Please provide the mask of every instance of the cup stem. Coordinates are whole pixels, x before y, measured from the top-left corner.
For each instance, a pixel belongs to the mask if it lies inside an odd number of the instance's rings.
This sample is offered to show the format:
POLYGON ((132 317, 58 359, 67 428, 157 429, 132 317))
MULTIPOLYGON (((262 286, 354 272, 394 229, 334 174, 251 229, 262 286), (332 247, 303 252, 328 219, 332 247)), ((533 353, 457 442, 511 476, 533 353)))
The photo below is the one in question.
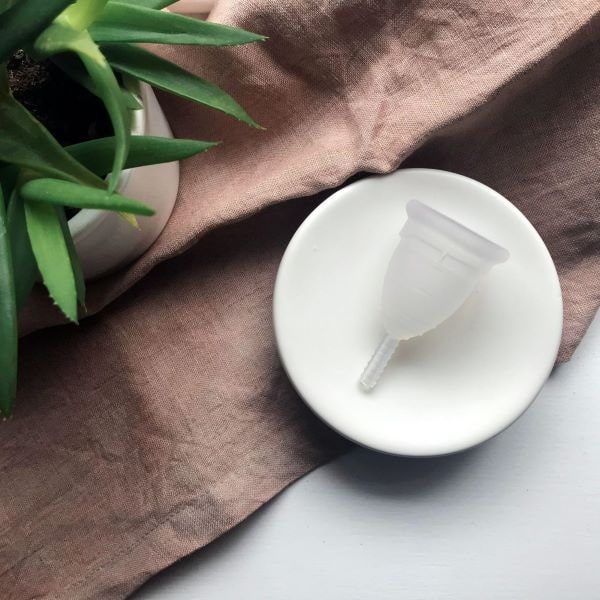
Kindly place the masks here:
POLYGON ((382 374, 393 355, 399 344, 399 341, 391 336, 386 335, 369 361, 360 378, 359 383, 363 390, 367 392, 371 391, 377 384, 382 374))

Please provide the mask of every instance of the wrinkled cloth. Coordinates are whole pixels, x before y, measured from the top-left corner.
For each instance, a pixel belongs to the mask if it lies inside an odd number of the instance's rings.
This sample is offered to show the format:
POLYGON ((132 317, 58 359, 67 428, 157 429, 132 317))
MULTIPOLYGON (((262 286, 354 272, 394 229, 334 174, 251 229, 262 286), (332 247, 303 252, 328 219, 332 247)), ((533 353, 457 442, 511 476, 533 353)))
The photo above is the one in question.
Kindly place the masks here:
MULTIPOLYGON (((542 235, 558 268, 563 293, 565 320, 560 360, 570 358, 600 302, 600 6, 596 0, 380 0, 221 0, 210 18, 266 34, 268 42, 230 49, 159 48, 158 52, 229 90, 267 130, 257 131, 177 98, 159 96, 177 136, 224 141, 221 146, 183 163, 180 196, 167 228, 149 251, 129 268, 89 286, 89 317, 80 325, 39 330, 22 340, 20 390, 15 418, 0 427, 0 583, 3 599, 122 599, 154 573, 225 532, 299 476, 344 449, 343 441, 316 421, 293 392, 277 360, 271 325, 271 297, 278 262, 295 228, 326 194, 317 195, 363 173, 385 173, 404 166, 434 167, 459 172, 492 186, 521 209, 542 235)), ((22 317, 26 331, 33 331, 61 321, 41 292, 22 317)))

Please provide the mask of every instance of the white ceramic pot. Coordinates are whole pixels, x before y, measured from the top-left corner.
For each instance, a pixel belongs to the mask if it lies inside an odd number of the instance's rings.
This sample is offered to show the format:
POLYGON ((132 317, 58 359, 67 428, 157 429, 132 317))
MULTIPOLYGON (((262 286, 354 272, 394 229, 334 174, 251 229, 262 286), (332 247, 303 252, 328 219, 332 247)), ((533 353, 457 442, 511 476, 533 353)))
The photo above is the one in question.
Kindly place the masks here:
MULTIPOLYGON (((117 269, 136 259, 147 250, 158 237, 166 224, 175 204, 179 183, 179 162, 171 162, 162 164, 134 168, 123 172, 118 189, 123 195, 142 201, 151 206, 157 213, 151 217, 137 217, 139 229, 134 228, 115 212, 89 209, 80 211, 68 223, 81 263, 85 279, 91 279, 99 277, 117 269)), ((135 112, 132 133, 136 135, 148 135, 166 137, 174 137, 153 91, 149 85, 141 83, 140 92, 143 108, 135 112)))

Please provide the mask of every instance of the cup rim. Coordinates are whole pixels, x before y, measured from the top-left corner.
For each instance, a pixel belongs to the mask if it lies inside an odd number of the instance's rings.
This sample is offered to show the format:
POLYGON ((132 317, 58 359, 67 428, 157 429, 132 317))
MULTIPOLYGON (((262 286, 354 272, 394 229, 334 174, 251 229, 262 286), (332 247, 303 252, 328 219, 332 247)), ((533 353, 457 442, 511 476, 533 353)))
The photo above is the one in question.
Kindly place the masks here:
POLYGON ((498 264, 506 261, 510 254, 507 249, 473 230, 443 213, 416 199, 411 199, 406 206, 406 211, 409 218, 430 229, 445 236, 475 255, 493 264, 498 264))

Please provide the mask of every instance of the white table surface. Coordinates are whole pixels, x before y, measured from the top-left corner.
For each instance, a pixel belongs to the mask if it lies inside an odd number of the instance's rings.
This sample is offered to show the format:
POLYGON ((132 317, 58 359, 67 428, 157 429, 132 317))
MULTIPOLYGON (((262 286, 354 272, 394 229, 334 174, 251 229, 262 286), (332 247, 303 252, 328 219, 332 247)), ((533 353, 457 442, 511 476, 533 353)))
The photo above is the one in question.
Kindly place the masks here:
POLYGON ((557 369, 530 410, 517 423, 495 439, 471 451, 440 459, 398 459, 358 449, 302 479, 232 532, 153 579, 135 596, 136 600, 240 600, 301 600, 595 600, 600 599, 600 320, 598 316, 572 361, 557 369))

